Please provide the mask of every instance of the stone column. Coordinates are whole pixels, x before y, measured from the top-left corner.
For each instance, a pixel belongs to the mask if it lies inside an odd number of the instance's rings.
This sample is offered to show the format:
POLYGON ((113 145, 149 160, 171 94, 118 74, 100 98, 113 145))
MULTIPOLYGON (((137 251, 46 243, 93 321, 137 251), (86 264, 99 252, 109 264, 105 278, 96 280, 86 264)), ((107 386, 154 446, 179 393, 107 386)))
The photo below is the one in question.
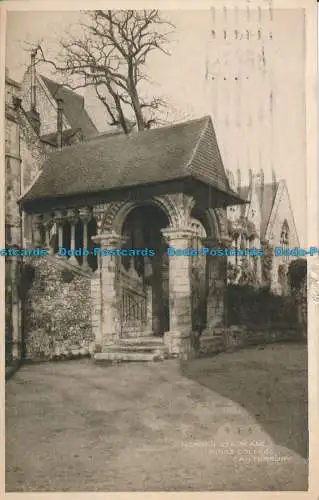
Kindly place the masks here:
MULTIPOLYGON (((191 257, 184 255, 169 255, 169 316, 170 320, 169 331, 164 334, 164 341, 168 348, 169 352, 178 356, 183 359, 189 358, 192 354, 193 347, 192 330, 191 284, 191 257)), ((163 235, 171 247, 180 250, 190 248, 190 243, 193 236, 193 231, 187 229, 177 229, 174 228, 161 230, 163 235)))
POLYGON ((45 226, 45 247, 48 251, 48 253, 52 255, 53 253, 53 248, 51 248, 50 243, 50 222, 51 221, 47 220, 45 226))
POLYGON ((32 230, 33 228, 32 234, 33 232, 32 242, 35 247, 41 247, 42 245, 41 236, 41 232, 40 230, 43 218, 41 214, 34 214, 32 217, 32 230))
POLYGON ((152 335, 152 330, 153 332, 152 326, 153 312, 152 302, 153 304, 152 295, 152 286, 147 285, 149 286, 146 286, 146 312, 147 324, 146 329, 149 334, 152 335))
POLYGON ((103 341, 103 323, 102 290, 101 270, 99 267, 93 274, 91 280, 91 303, 92 317, 91 322, 92 326, 92 330, 95 340, 90 348, 91 353, 93 353, 96 345, 102 347, 103 341))
MULTIPOLYGON (((61 247, 63 247, 63 226, 64 218, 59 214, 54 219, 57 225, 58 239, 58 252, 61 247)), ((61 258, 64 257, 61 255, 57 255, 61 258)))
MULTIPOLYGON (((207 297, 206 320, 206 328, 202 333, 200 339, 200 352, 215 352, 223 349, 223 341, 226 324, 226 313, 225 294, 227 282, 227 256, 206 255, 207 297)), ((221 240, 217 240, 213 238, 207 238, 205 242, 206 247, 212 249, 225 249, 230 246, 231 241, 227 239, 221 240)))
MULTIPOLYGON (((117 286, 117 271, 120 257, 108 255, 100 256, 100 264, 97 272, 100 273, 100 301, 96 289, 92 295, 93 306, 98 314, 99 306, 101 309, 101 314, 95 325, 100 327, 99 335, 96 331, 96 341, 101 347, 113 344, 118 339, 120 331, 120 313, 118 301, 117 286)), ((123 240, 120 235, 112 232, 108 232, 97 236, 91 239, 101 243, 101 251, 108 249, 113 249, 120 248, 123 240)))
MULTIPOLYGON (((83 224, 83 241, 82 248, 85 250, 89 249, 88 248, 88 228, 89 214, 89 210, 86 208, 82 208, 79 210, 79 214, 83 224)), ((87 259, 87 255, 83 254, 83 255, 82 267, 85 269, 89 269, 89 267, 87 259)))
POLYGON ((77 220, 77 214, 75 210, 72 210, 68 212, 68 219, 70 223, 70 249, 72 254, 70 257, 69 262, 73 264, 74 265, 78 265, 78 262, 74 254, 75 248, 76 250, 75 237, 75 231, 77 220))

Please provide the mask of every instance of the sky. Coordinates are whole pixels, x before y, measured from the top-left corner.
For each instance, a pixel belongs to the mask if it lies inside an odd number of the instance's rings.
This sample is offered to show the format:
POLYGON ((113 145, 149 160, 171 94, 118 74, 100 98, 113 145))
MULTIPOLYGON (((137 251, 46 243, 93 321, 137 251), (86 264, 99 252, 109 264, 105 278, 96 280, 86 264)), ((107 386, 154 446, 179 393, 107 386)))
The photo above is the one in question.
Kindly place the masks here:
MULTIPOLYGON (((276 42, 273 57, 274 76, 276 91, 276 109, 274 125, 273 151, 274 165, 278 179, 285 179, 287 183, 301 246, 306 245, 306 178, 304 68, 304 51, 303 14, 301 10, 291 9, 274 13, 276 42)), ((207 82, 205 78, 205 67, 212 27, 210 11, 184 11, 162 11, 162 15, 175 25, 175 31, 171 38, 170 48, 171 56, 154 52, 146 70, 152 82, 146 90, 149 95, 164 96, 168 104, 168 120, 173 121, 180 121, 205 115, 212 114, 212 103, 207 92, 207 82)), ((41 40, 44 48, 52 59, 57 51, 56 41, 76 23, 81 15, 78 11, 70 12, 43 12, 39 11, 23 12, 8 12, 6 65, 12 78, 20 81, 29 62, 29 55, 23 48, 26 42, 36 42, 41 40)), ((218 123, 215 123, 213 115, 213 121, 221 147, 225 168, 232 168, 231 157, 239 157, 240 142, 218 123)), ((103 109, 93 97, 91 92, 85 92, 86 106, 93 120, 100 130, 107 128, 105 115, 103 109)), ((241 165, 243 182, 248 181, 248 165, 241 165)), ((49 67, 42 67, 40 71, 48 76, 53 76, 49 67)), ((265 173, 265 181, 271 181, 271 173, 268 169, 265 173)), ((255 131, 255 134, 263 134, 263 130, 255 131)), ((250 142, 254 144, 253 134, 250 142)), ((250 138, 244 137, 248 144, 250 138)))

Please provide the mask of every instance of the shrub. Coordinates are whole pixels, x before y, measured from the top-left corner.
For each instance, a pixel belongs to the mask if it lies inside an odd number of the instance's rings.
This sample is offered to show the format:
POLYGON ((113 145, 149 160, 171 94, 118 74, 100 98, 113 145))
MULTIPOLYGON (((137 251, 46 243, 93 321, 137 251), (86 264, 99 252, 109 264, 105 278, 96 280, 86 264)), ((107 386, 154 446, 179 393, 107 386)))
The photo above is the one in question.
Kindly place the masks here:
POLYGON ((301 290, 306 279, 307 275, 307 263, 306 259, 298 258, 300 259, 293 260, 290 264, 288 270, 288 278, 289 284, 291 288, 294 292, 301 290))
POLYGON ((292 297, 277 296, 271 293, 267 287, 257 289, 250 285, 233 285, 227 287, 226 299, 227 301, 227 316, 229 325, 244 324, 257 325, 263 326, 267 324, 280 323, 293 324, 296 320, 296 311, 292 297))

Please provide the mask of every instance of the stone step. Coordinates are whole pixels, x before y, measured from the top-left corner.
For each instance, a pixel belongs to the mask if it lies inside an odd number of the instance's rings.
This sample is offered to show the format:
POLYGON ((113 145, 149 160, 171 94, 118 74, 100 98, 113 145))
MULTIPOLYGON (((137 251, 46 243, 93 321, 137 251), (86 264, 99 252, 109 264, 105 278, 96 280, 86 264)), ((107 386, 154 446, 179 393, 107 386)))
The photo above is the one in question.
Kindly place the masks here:
POLYGON ((117 343, 116 345, 112 346, 107 346, 103 348, 102 352, 114 352, 118 351, 125 352, 154 352, 158 351, 163 353, 167 351, 167 347, 163 344, 159 344, 159 345, 148 343, 150 344, 123 344, 117 343))
POLYGON ((148 336, 140 336, 138 337, 122 338, 118 340, 119 345, 120 344, 127 345, 144 345, 148 344, 156 346, 163 346, 164 342, 162 337, 148 336))
POLYGON ((112 351, 97 353, 94 356, 94 360, 98 362, 109 361, 131 361, 135 362, 144 361, 151 361, 162 360, 164 356, 161 356, 157 353, 154 352, 150 353, 134 352, 112 351))

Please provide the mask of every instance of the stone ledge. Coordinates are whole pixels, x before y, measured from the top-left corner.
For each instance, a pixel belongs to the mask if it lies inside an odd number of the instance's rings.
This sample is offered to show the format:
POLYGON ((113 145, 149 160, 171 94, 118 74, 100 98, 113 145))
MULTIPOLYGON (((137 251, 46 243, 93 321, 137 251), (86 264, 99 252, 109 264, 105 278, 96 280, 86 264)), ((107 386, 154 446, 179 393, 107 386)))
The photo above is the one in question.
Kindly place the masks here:
POLYGON ((264 345, 278 342, 301 341, 303 340, 301 329, 289 327, 285 325, 281 327, 270 327, 260 328, 246 327, 238 325, 232 325, 234 326, 214 329, 210 333, 200 336, 199 341, 198 355, 207 354, 216 354, 222 352, 232 352, 250 346, 264 345))

